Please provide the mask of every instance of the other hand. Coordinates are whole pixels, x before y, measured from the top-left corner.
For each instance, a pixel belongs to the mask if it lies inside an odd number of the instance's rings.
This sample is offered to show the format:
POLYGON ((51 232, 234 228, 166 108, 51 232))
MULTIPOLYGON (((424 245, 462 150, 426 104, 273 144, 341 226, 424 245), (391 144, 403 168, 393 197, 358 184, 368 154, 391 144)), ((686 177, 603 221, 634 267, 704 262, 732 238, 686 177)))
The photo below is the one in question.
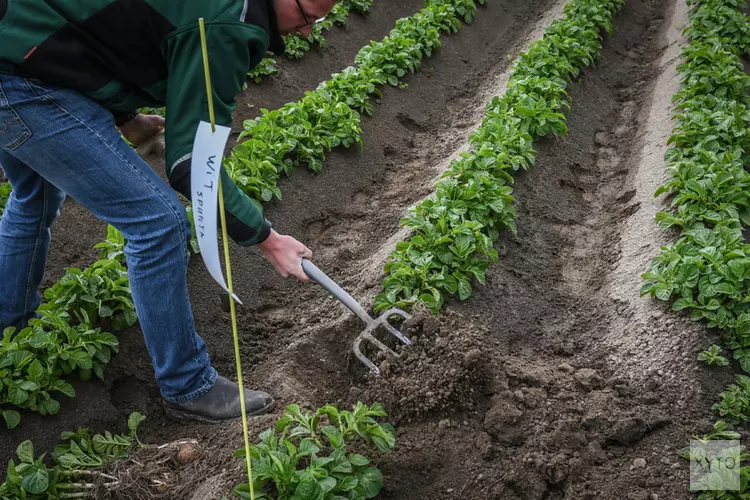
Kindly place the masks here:
POLYGON ((119 127, 119 130, 126 139, 137 146, 141 146, 158 134, 161 133, 165 125, 165 118, 161 116, 157 115, 138 114, 133 119, 119 127))
POLYGON ((271 233, 266 240, 257 245, 260 249, 264 257, 273 265, 276 270, 282 277, 295 276, 305 283, 311 280, 304 271, 302 267, 302 258, 312 259, 312 251, 291 236, 282 235, 271 229, 271 233))

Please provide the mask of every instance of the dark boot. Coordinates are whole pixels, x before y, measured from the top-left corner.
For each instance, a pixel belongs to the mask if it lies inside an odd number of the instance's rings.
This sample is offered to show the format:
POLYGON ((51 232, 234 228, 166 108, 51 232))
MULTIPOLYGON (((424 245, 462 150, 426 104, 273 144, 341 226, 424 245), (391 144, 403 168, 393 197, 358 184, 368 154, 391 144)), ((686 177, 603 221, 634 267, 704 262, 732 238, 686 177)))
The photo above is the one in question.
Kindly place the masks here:
MULTIPOLYGON (((168 416, 177 420, 195 420, 208 423, 217 423, 241 418, 241 411, 238 385, 231 381, 219 375, 216 380, 215 385, 204 395, 196 399, 183 403, 177 403, 165 402, 168 416)), ((264 392, 245 389, 245 403, 247 416, 253 416, 267 413, 273 408, 274 400, 270 395, 264 392)))

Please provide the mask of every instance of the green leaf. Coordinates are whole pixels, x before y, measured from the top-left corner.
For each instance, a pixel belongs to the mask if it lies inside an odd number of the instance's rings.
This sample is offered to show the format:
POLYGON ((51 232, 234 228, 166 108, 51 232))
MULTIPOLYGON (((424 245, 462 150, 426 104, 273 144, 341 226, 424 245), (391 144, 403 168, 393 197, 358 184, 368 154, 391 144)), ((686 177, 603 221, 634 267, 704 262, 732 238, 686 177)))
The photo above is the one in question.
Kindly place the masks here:
POLYGON ((746 356, 743 356, 739 358, 739 362, 741 367, 745 373, 750 373, 750 355, 746 356))
POLYGON ((658 288, 655 294, 657 298, 664 301, 668 300, 671 296, 671 292, 669 289, 663 288, 658 288))
POLYGON ((16 485, 20 485, 22 478, 18 472, 14 461, 11 459, 8 466, 7 473, 7 480, 12 484, 16 485))
POLYGON ((692 299, 683 298, 679 298, 681 299, 676 300, 672 306, 672 310, 675 311, 680 311, 682 310, 693 306, 694 302, 692 299))
POLYGON ((19 424, 21 419, 20 415, 17 411, 9 410, 5 410, 1 412, 4 419, 6 423, 8 429, 13 429, 19 424))
POLYGON ((380 452, 386 452, 392 449, 395 445, 395 431, 392 426, 382 425, 372 425, 367 428, 367 431, 370 435, 370 437, 380 452))
MULTIPOLYGON (((123 311, 125 319, 127 326, 131 326, 135 325, 138 320, 136 311, 132 309, 127 309, 123 311)), ((198 253, 197 251, 194 253, 198 253)))
POLYGON ((21 487, 29 493, 34 494, 40 494, 46 491, 49 485, 49 473, 44 465, 34 466, 31 474, 25 474, 21 483, 21 487))
POLYGON ((129 415, 128 422, 128 427, 132 436, 136 433, 138 426, 147 418, 139 412, 134 412, 129 415))
POLYGON ((351 464, 346 457, 342 455, 339 459, 335 460, 335 464, 331 470, 332 473, 344 473, 348 474, 354 472, 351 464))
POLYGON ((353 476, 346 476, 340 480, 336 488, 340 491, 349 491, 355 489, 359 485, 359 481, 357 477, 353 476))
POLYGON ((96 375, 100 380, 104 380, 104 367, 101 363, 97 363, 93 365, 93 370, 96 375))
POLYGON ((322 479, 318 480, 318 484, 320 485, 324 493, 327 493, 335 488, 337 484, 336 478, 328 476, 322 479))
POLYGON ((328 404, 317 410, 317 413, 323 415, 327 415, 330 420, 334 425, 338 425, 339 421, 339 413, 337 408, 334 405, 328 404))
POLYGON ((306 438, 301 441, 299 447, 299 454, 303 455, 307 455, 320 452, 320 448, 317 446, 312 439, 306 438))
POLYGON ((335 449, 339 449, 343 446, 344 442, 342 435, 338 428, 331 426, 324 426, 321 430, 326 437, 328 437, 332 447, 335 449))
POLYGON ((32 442, 30 440, 26 440, 21 443, 17 448, 16 452, 19 459, 21 463, 32 464, 34 463, 34 451, 32 442))
POLYGON ((29 396, 28 392, 21 389, 16 383, 12 383, 8 388, 8 398, 10 402, 17 406, 21 406, 28 400, 29 396))
POLYGON ((370 463, 368 459, 365 457, 359 454, 352 454, 348 456, 348 458, 352 465, 356 467, 360 467, 368 465, 370 463))
POLYGON ((470 282, 464 279, 460 279, 458 282, 458 287, 459 297, 461 301, 465 300, 470 297, 472 292, 472 288, 470 282))
POLYGON ((112 308, 102 303, 99 308, 99 316, 102 318, 108 318, 112 316, 114 312, 112 308))
POLYGON ((48 396, 41 401, 41 406, 45 413, 51 415, 58 414, 60 407, 60 403, 48 396))
POLYGON ((40 381, 44 377, 45 373, 44 367, 41 362, 37 359, 30 365, 28 369, 28 373, 30 380, 35 381, 40 381))
POLYGON ((57 381, 57 383, 49 390, 54 390, 58 391, 67 396, 72 398, 75 397, 75 390, 72 385, 66 382, 61 381, 57 381))
POLYGON ((81 351, 75 351, 71 353, 70 359, 75 362, 78 367, 89 370, 92 369, 93 362, 91 356, 85 351, 79 350, 81 351))
POLYGON ((16 383, 17 386, 24 391, 33 392, 39 389, 39 385, 31 381, 27 380, 23 381, 20 381, 16 383))
POLYGON ((373 467, 368 467, 359 477, 359 481, 360 485, 363 489, 364 494, 366 498, 373 498, 378 495, 383 486, 383 477, 381 472, 377 469, 373 467))
POLYGON ((367 412, 367 415, 375 417, 376 416, 383 417, 387 416, 387 412, 381 403, 375 402, 370 407, 367 412))
POLYGON ((299 483, 299 484, 295 490, 292 500, 324 500, 324 493, 322 487, 314 479, 308 478, 299 483))

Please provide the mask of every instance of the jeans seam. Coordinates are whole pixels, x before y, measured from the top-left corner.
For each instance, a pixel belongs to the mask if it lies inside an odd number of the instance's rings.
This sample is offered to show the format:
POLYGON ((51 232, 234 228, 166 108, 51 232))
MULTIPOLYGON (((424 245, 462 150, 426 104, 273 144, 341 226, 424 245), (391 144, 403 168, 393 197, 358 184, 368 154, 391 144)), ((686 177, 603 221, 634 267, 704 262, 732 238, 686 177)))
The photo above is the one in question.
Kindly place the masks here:
POLYGON ((48 184, 45 179, 43 182, 43 192, 42 213, 40 219, 31 260, 30 259, 30 264, 26 286, 24 292, 24 299, 23 312, 24 318, 29 313, 28 309, 30 300, 29 295, 31 293, 36 293, 36 290, 31 291, 31 284, 33 277, 34 264, 36 260, 39 249, 42 232, 47 219, 48 205, 48 184))
POLYGON ((21 78, 22 82, 29 92, 33 94, 34 96, 39 97, 45 94, 39 94, 31 83, 27 78, 21 78))
POLYGON ((22 132, 19 137, 14 140, 7 146, 4 148, 10 151, 16 150, 31 138, 33 134, 17 112, 10 104, 10 102, 2 87, 2 82, 0 82, 0 97, 4 97, 8 110, 15 116, 15 118, 22 127, 22 132))

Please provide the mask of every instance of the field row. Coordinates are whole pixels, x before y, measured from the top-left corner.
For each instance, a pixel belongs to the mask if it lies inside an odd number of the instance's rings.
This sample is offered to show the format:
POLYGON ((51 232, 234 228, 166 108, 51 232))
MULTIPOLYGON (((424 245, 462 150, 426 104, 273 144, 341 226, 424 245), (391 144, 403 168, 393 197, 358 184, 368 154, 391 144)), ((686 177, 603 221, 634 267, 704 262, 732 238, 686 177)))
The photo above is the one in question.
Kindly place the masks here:
MULTIPOLYGON (((663 246, 642 277, 645 281, 640 294, 671 302, 672 311, 688 311, 692 320, 702 322, 719 332, 724 346, 730 350, 744 372, 750 373, 750 248, 742 232, 750 222, 750 176, 744 167, 750 162, 750 129, 746 126, 750 120, 750 77, 744 72, 742 56, 750 53, 750 25, 744 13, 745 0, 688 0, 690 24, 683 32, 688 41, 683 50, 678 70, 681 75, 681 89, 674 97, 676 126, 668 142, 670 146, 665 155, 670 178, 654 195, 668 195, 671 199, 672 210, 658 213, 655 217, 661 228, 680 231, 675 243, 663 246)), ((703 439, 740 439, 740 434, 728 429, 727 423, 740 424, 750 419, 750 377, 737 374, 737 384, 727 388, 713 407, 720 419, 703 439)), ((749 467, 743 464, 741 492, 706 491, 699 496, 700 500, 742 498, 747 496, 749 467)), ((717 344, 699 354, 698 359, 710 365, 727 366, 729 362, 717 344)), ((686 459, 694 459, 689 447, 679 453, 686 459)), ((705 476, 701 489, 710 490, 712 485, 705 476)))
POLYGON ((542 40, 533 43, 527 52, 520 55, 515 64, 504 95, 493 98, 488 105, 481 127, 470 137, 471 149, 452 162, 437 186, 436 193, 410 210, 410 215, 402 220, 402 224, 411 230, 412 236, 406 241, 399 243, 391 254, 385 270, 388 275, 376 300, 376 309, 383 310, 391 307, 410 308, 419 302, 437 314, 447 298, 453 296, 465 301, 471 294, 475 283, 484 283, 487 266, 498 259, 494 246, 504 228, 516 232, 512 191, 513 175, 532 166, 535 158, 533 142, 550 134, 561 135, 567 132, 565 109, 569 107, 566 90, 569 81, 584 68, 593 64, 599 55, 601 30, 612 32, 614 15, 624 4, 624 0, 605 1, 572 1, 565 7, 565 17, 552 23, 542 40))
MULTIPOLYGON (((678 228, 680 236, 674 244, 664 246, 652 262, 650 270, 643 274, 644 284, 640 293, 671 302, 673 311, 688 311, 693 321, 702 321, 721 332, 722 340, 744 371, 750 373, 750 248, 742 232, 750 221, 750 175, 744 168, 750 161, 750 130, 747 126, 750 116, 750 77, 744 71, 741 56, 750 53, 750 28, 741 9, 745 3, 740 0, 692 0, 691 25, 684 31, 689 40, 682 54, 683 63, 677 67, 682 76, 682 89, 675 95, 677 124, 669 141, 672 147, 665 154, 671 178, 655 194, 666 194, 672 198, 673 211, 658 213, 656 219, 662 228, 678 228)), ((719 415, 736 423, 750 418, 750 405, 742 402, 750 396, 750 379, 740 375, 741 386, 731 386, 722 396, 722 402, 716 406, 719 415)), ((725 364, 718 345, 700 355, 709 364, 725 364)))

